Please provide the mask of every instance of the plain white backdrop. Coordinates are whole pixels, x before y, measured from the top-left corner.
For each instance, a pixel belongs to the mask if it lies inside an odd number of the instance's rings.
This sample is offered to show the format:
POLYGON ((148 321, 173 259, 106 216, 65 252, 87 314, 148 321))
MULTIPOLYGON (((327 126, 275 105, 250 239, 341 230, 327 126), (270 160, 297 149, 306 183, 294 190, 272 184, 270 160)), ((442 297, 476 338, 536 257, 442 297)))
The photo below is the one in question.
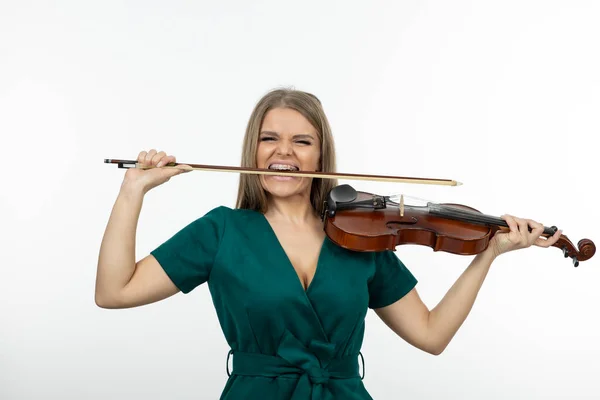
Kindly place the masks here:
MULTIPOLYGON (((558 226, 575 243, 584 237, 600 242, 597 200, 600 92, 600 6, 595 1, 435 1, 390 2, 242 1, 0 2, 0 131, 2 139, 0 322, 0 399, 218 399, 226 379, 225 363, 227 350, 206 285, 155 304, 127 310, 102 310, 94 304, 94 282, 101 239, 125 170, 103 163, 104 158, 135 158, 139 151, 154 148, 176 155, 180 162, 239 166, 244 128, 255 102, 271 88, 290 85, 319 96, 333 126, 338 154, 338 171, 345 172, 457 179, 465 185, 451 187, 341 181, 378 194, 402 193, 441 202, 458 202, 497 216, 506 213, 558 226)), ((600 255, 574 268, 558 249, 530 248, 501 256, 494 264, 469 317, 445 352, 436 357, 416 350, 398 338, 370 311, 364 346, 367 388, 375 399, 600 399, 600 322, 600 255)), ((177 177, 147 194, 139 221, 136 255, 139 259, 186 224, 220 204, 234 207, 239 174, 194 171, 177 177)), ((401 246, 396 253, 418 278, 418 292, 432 309, 473 258, 436 253, 425 247, 401 246)))

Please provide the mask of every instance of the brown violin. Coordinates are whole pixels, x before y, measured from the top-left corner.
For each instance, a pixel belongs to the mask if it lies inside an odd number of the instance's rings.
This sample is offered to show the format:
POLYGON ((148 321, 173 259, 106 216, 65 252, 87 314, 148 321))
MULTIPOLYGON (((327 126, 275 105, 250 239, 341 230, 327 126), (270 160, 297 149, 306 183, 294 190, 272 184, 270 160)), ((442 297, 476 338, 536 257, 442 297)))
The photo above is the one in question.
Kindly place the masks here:
MULTIPOLYGON (((458 204, 441 204, 430 202, 421 206, 405 205, 401 196, 400 201, 394 201, 392 196, 383 196, 355 190, 352 186, 345 184, 334 187, 329 193, 322 211, 325 232, 330 239, 341 247, 357 251, 372 251, 395 250, 397 246, 408 244, 427 246, 435 250, 461 255, 473 255, 484 251, 495 233, 504 228, 508 228, 507 223, 501 218, 484 214, 471 207, 458 204)), ((562 235, 553 246, 562 250, 565 258, 570 257, 575 267, 582 261, 590 259, 595 253, 595 245, 590 239, 581 239, 576 248, 566 235, 562 235)), ((544 228, 542 236, 546 237, 551 236, 559 229, 555 226, 544 228)))
MULTIPOLYGON (((501 218, 483 214, 474 208, 457 204, 438 204, 430 202, 423 206, 404 205, 402 196, 399 202, 393 200, 393 196, 384 196, 357 191, 349 185, 344 184, 334 187, 329 193, 322 211, 325 232, 330 239, 342 247, 357 251, 372 251, 395 250, 398 245, 411 244, 429 246, 435 251, 441 251, 462 255, 472 255, 480 253, 486 249, 492 237, 500 230, 508 227, 507 223, 501 218)), ((276 171, 267 169, 183 163, 170 163, 160 168, 175 168, 183 164, 194 170, 219 172, 306 177, 325 179, 371 180, 375 181, 452 186, 461 186, 461 182, 449 179, 374 175, 308 171, 276 171)), ((596 252, 595 244, 589 239, 579 240, 577 248, 564 234, 553 246, 562 249, 565 258, 570 257, 575 267, 582 261, 590 259, 596 252)), ((104 163, 115 164, 120 168, 138 168, 149 169, 154 167, 140 165, 136 160, 116 159, 104 159, 104 163)), ((552 236, 557 230, 556 226, 544 228, 543 236, 552 236)))

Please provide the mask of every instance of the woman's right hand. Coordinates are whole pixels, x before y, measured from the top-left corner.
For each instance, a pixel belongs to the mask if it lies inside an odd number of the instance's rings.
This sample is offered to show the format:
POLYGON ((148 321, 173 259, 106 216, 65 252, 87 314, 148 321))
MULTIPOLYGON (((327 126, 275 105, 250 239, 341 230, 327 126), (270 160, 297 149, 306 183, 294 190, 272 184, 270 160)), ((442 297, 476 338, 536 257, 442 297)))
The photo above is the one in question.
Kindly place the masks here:
POLYGON ((140 190, 145 194, 150 190, 168 181, 171 177, 193 170, 189 165, 182 164, 175 167, 161 168, 169 163, 175 163, 176 159, 174 155, 167 156, 164 151, 157 152, 154 148, 149 151, 142 151, 138 154, 137 161, 141 166, 150 167, 155 167, 150 169, 134 168, 129 168, 126 173, 123 183, 123 187, 132 188, 135 190, 140 190))

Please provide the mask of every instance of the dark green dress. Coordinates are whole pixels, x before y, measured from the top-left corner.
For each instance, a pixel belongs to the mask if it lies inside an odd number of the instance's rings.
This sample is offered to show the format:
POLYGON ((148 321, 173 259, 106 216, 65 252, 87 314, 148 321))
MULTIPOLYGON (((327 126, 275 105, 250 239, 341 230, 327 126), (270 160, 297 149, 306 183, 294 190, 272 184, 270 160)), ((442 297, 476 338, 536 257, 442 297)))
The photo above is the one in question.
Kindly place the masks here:
POLYGON ((221 396, 222 400, 282 399, 304 400, 315 399, 371 399, 361 380, 360 353, 368 308, 376 308, 388 305, 403 297, 416 285, 416 279, 392 251, 373 253, 354 252, 341 248, 327 238, 323 242, 314 279, 305 292, 298 276, 265 216, 257 211, 218 207, 186 226, 151 252, 178 288, 185 294, 206 281, 225 337, 230 347, 232 371, 221 396))

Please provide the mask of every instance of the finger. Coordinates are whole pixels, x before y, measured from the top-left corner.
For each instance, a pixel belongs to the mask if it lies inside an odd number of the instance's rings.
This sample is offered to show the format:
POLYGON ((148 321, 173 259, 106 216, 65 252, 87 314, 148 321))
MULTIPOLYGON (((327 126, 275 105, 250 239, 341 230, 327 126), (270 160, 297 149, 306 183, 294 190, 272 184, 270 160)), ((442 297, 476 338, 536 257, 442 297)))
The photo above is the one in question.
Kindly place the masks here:
POLYGON ((529 242, 530 246, 532 244, 540 237, 544 230, 544 226, 541 224, 533 220, 529 219, 525 220, 532 229, 532 231, 529 237, 529 242))
POLYGON ((146 151, 142 151, 138 154, 137 161, 139 163, 143 163, 147 154, 147 152, 146 151))
POLYGON ((558 230, 550 239, 548 239, 550 242, 549 246, 554 244, 558 242, 560 239, 562 235, 562 230, 558 230))
POLYGON ((153 157, 157 152, 155 149, 151 149, 146 155, 144 161, 144 163, 150 165, 153 157))
POLYGON ((166 156, 161 159, 157 165, 157 167, 161 167, 167 165, 167 164, 176 162, 175 160, 175 156, 171 155, 170 156, 166 156))
POLYGON ((526 220, 521 218, 516 218, 515 216, 515 220, 518 227, 519 231, 521 234, 522 235, 528 235, 529 233, 529 226, 526 220))
POLYGON ((153 156, 151 161, 152 165, 159 166, 158 164, 162 158, 166 156, 166 153, 163 151, 159 151, 161 152, 158 152, 153 156))
POLYGON ((521 218, 516 218, 517 217, 514 218, 518 227, 519 235, 519 242, 521 246, 527 246, 529 243, 529 227, 526 220, 525 220, 521 218))
POLYGON ((551 246, 555 244, 560 238, 562 233, 562 230, 558 230, 554 235, 547 238, 539 238, 533 243, 537 246, 546 248, 551 246))
POLYGON ((187 172, 191 171, 192 169, 190 166, 180 165, 169 168, 164 169, 165 173, 170 177, 174 176, 187 172))
POLYGON ((514 218, 510 215, 505 214, 502 217, 507 223, 511 232, 513 232, 518 233, 519 229, 518 230, 518 226, 514 218))
POLYGON ((180 172, 189 172, 193 170, 193 168, 189 165, 185 164, 182 164, 177 166, 178 169, 179 167, 180 172))

